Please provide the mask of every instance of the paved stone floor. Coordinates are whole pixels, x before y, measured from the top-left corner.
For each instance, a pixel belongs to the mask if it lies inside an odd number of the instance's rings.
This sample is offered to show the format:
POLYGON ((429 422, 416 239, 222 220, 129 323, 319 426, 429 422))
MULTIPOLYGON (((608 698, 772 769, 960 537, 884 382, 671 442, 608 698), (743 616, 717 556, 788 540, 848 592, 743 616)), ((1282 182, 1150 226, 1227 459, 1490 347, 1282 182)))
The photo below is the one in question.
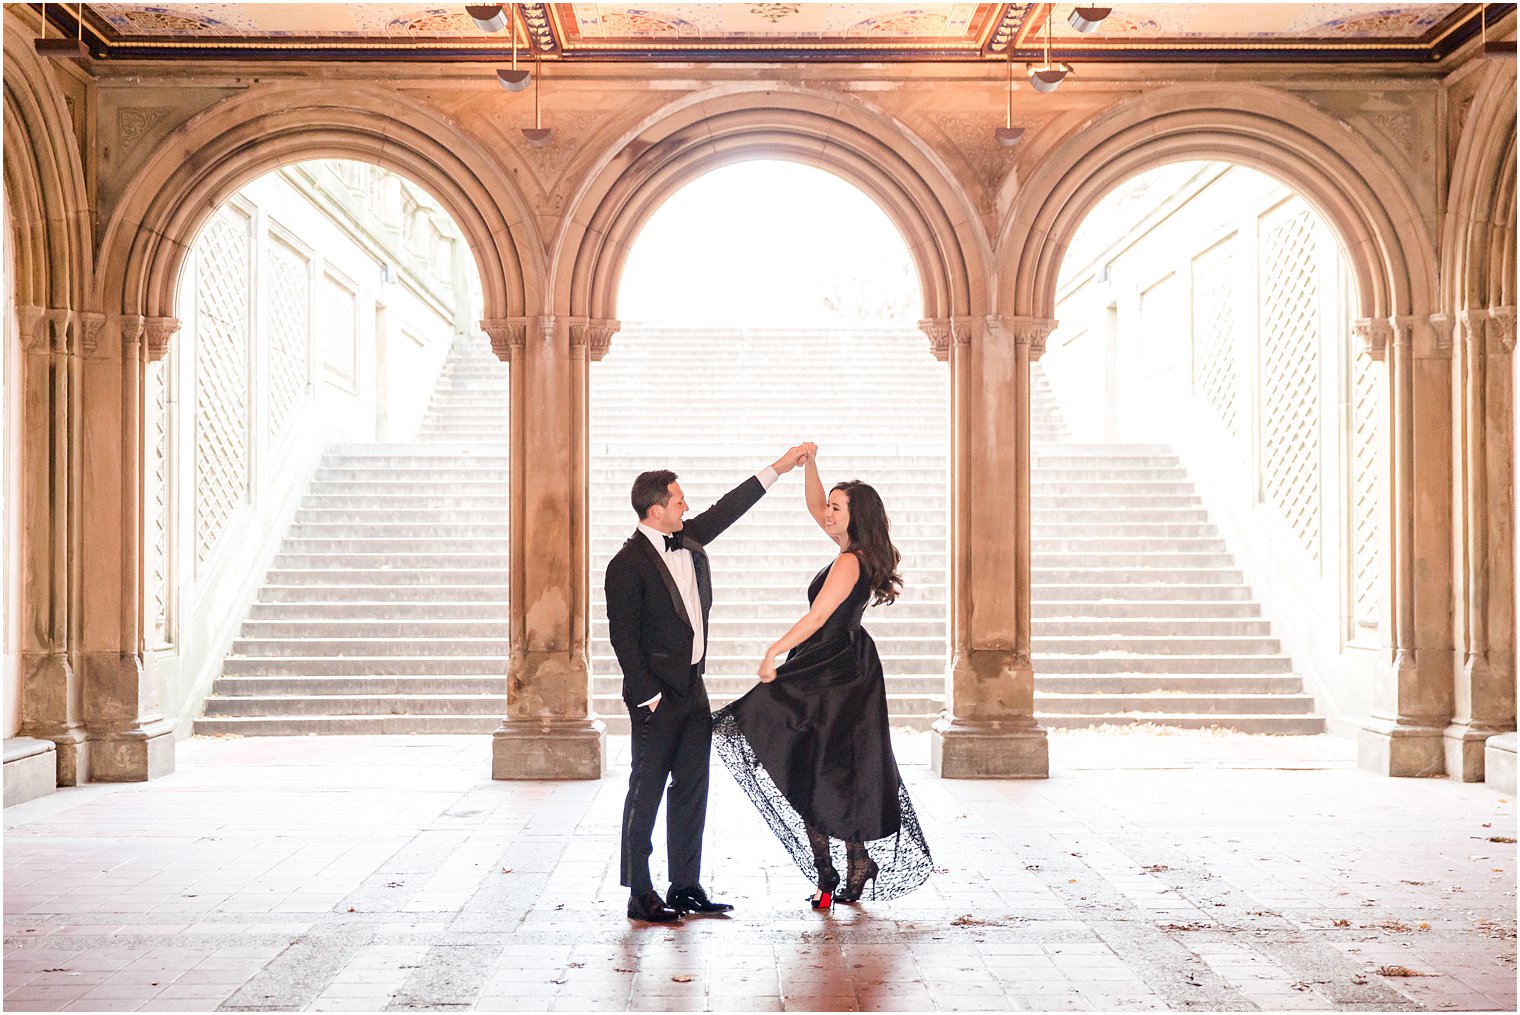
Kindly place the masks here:
POLYGON ((903 767, 940 869, 924 888, 900 900, 814 913, 801 901, 809 888, 724 772, 715 770, 706 866, 708 888, 739 905, 735 916, 668 927, 629 924, 614 857, 628 745, 612 739, 613 769, 598 783, 496 783, 488 780, 490 738, 428 736, 185 741, 176 774, 148 785, 91 786, 62 792, 5 811, 4 989, 6 1010, 770 1010, 1515 1010, 1515 809, 1511 800, 1481 785, 1376 778, 1354 768, 1350 743, 1334 738, 1056 734, 1050 781, 940 782, 926 768, 923 736, 901 737, 903 767))

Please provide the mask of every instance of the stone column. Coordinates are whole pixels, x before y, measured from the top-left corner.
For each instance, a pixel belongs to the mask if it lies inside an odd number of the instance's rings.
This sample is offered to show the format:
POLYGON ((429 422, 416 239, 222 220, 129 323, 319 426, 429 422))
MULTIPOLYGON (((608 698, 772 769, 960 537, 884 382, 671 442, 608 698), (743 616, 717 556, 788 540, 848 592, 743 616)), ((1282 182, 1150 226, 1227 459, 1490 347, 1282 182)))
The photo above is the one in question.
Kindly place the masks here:
POLYGON ((576 331, 564 316, 482 321, 496 354, 510 365, 510 662, 507 677, 507 717, 494 734, 492 776, 497 779, 598 779, 605 770, 605 725, 590 714, 589 618, 588 367, 586 321, 576 331))
POLYGON ((1506 336, 1503 313, 1496 318, 1483 308, 1460 312, 1462 370, 1459 376, 1460 478, 1455 487, 1460 506, 1453 519, 1460 537, 1460 582, 1456 590, 1458 654, 1455 658, 1454 718, 1444 732, 1446 775, 1466 782, 1485 779, 1485 743, 1490 737, 1515 729, 1513 495, 1513 435, 1511 429, 1511 357, 1514 341, 1513 317, 1506 336))
POLYGON ((70 411, 70 373, 68 359, 72 312, 67 309, 17 308, 22 344, 22 515, 24 564, 22 581, 23 621, 20 692, 21 735, 50 740, 57 744, 58 786, 74 786, 88 781, 89 750, 81 713, 81 694, 74 667, 69 514, 73 488, 70 460, 74 426, 70 411))
MULTIPOLYGON (((971 317, 949 321, 952 398, 952 552, 951 556, 952 650, 945 715, 933 726, 930 763, 945 778, 1045 778, 1049 772, 1047 734, 1035 723, 1031 645, 1030 497, 1031 485, 1029 363, 1040 355, 1055 321, 1020 317, 971 317)), ((932 342, 947 329, 925 326, 932 342)))
POLYGON ((142 527, 144 496, 144 381, 151 345, 163 350, 178 320, 127 315, 107 323, 104 315, 88 315, 86 329, 83 517, 90 536, 85 544, 84 641, 81 657, 86 721, 92 743, 90 774, 92 780, 108 782, 142 781, 174 771, 173 723, 162 715, 148 657, 142 616, 145 536, 142 527))
POLYGON ((1448 320, 1401 317, 1386 321, 1377 319, 1357 321, 1357 328, 1375 359, 1386 349, 1389 366, 1389 583, 1391 660, 1375 679, 1372 711, 1359 737, 1359 765, 1390 776, 1435 776, 1445 772, 1444 732, 1452 714, 1451 561, 1451 331, 1448 320))

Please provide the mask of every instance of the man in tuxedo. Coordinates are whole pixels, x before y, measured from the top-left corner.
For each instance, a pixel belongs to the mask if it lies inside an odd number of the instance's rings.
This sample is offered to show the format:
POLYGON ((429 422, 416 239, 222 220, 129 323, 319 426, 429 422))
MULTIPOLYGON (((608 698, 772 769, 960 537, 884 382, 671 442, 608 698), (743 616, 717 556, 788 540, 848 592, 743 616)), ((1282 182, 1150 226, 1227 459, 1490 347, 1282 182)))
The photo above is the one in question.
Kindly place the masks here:
POLYGON ((683 912, 722 913, 734 907, 709 899, 698 878, 705 821, 711 739, 710 707, 703 679, 712 588, 705 546, 745 514, 778 478, 804 461, 813 444, 797 446, 719 499, 712 507, 686 521, 688 507, 675 474, 665 469, 641 474, 633 484, 630 501, 639 519, 638 528, 606 566, 605 586, 610 639, 623 674, 623 697, 630 714, 632 750, 630 784, 624 807, 621 842, 621 883, 630 889, 628 917, 657 922, 676 920, 683 912), (662 796, 666 803, 669 891, 663 900, 653 888, 649 867, 652 833, 662 796))

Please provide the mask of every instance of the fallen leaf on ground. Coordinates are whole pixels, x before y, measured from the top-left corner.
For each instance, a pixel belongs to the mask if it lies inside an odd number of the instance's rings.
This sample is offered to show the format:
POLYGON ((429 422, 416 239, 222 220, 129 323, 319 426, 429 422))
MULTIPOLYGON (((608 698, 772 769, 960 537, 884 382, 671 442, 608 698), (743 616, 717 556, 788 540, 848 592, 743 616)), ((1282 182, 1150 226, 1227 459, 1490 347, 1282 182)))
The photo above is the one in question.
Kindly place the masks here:
POLYGON ((1338 919, 1333 921, 1333 925, 1336 927, 1350 927, 1350 921, 1345 919, 1338 919))
POLYGON ((671 978, 673 982, 682 983, 686 983, 691 982, 693 978, 688 975, 676 975, 671 978))
POLYGON ((1417 971, 1401 965, 1385 965, 1377 968, 1376 973, 1381 976, 1388 977, 1421 977, 1429 975, 1417 971))

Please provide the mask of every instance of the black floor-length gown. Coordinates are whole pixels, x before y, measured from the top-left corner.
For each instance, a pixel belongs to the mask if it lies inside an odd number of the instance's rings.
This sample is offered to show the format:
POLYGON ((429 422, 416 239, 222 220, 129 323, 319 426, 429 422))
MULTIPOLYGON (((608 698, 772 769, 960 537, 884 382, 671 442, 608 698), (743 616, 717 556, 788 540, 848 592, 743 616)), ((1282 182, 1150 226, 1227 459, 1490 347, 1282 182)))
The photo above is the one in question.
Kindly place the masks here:
MULTIPOLYGON (((932 871, 932 859, 892 752, 883 669, 875 644, 860 623, 871 594, 863 573, 861 580, 816 633, 792 650, 771 683, 762 683, 714 715, 714 745, 720 757, 808 879, 816 884, 817 872, 805 825, 826 833, 834 840, 862 841, 880 870, 868 893, 873 899, 891 899, 922 885, 932 871)), ((834 865, 843 877, 847 866, 843 842, 833 842, 834 865)), ((809 584, 809 603, 819 594, 830 568, 826 566, 809 584)))

